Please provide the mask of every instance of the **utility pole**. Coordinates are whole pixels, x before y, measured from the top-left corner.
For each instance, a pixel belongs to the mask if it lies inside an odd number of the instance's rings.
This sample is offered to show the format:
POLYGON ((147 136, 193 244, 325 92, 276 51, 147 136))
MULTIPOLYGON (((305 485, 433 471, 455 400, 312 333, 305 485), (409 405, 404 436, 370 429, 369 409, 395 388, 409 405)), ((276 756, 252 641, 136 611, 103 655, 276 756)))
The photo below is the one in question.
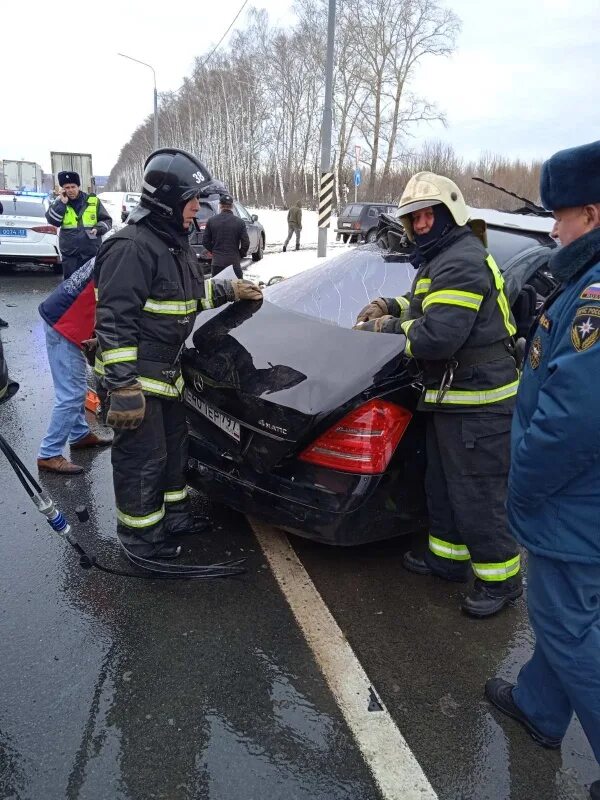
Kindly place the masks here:
POLYGON ((331 169, 331 149, 333 109, 332 104, 335 27, 336 0, 329 0, 325 85, 325 93, 323 113, 321 152, 321 179, 319 197, 318 257, 325 257, 327 252, 327 242, 333 198, 333 175, 331 169))
POLYGON ((152 70, 154 83, 153 100, 153 109, 154 107, 153 121, 154 125, 153 130, 153 149, 156 150, 159 148, 158 125, 157 89, 156 80, 156 73, 154 67, 144 62, 123 53, 118 53, 118 55, 145 66, 152 70))

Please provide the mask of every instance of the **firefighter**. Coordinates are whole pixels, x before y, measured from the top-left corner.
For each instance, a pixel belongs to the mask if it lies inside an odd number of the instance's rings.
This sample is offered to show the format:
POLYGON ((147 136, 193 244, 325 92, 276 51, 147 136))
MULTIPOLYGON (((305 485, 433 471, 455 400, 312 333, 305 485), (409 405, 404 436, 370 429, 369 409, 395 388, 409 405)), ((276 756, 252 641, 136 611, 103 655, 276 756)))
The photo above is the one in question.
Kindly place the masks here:
POLYGON ((192 518, 184 474, 187 464, 187 436, 186 415, 181 399, 183 384, 179 361, 183 345, 193 328, 197 311, 240 300, 261 300, 261 289, 244 280, 209 280, 204 283, 187 238, 199 207, 198 196, 211 178, 204 166, 193 156, 177 149, 166 148, 155 151, 145 163, 140 204, 130 215, 126 226, 103 244, 96 259, 95 282, 98 292, 96 331, 98 342, 96 370, 108 395, 107 422, 115 431, 112 453, 113 476, 117 510, 117 532, 124 548, 137 557, 175 558, 181 549, 170 541, 171 536, 201 531, 192 518))
POLYGON ((516 330, 498 266, 486 250, 485 223, 471 219, 461 191, 450 179, 423 171, 410 178, 400 202, 400 217, 410 240, 416 245, 413 261, 418 268, 409 298, 377 298, 359 313, 357 329, 401 334, 406 337, 405 353, 421 363, 424 387, 418 408, 428 413, 426 438, 427 454, 426 490, 430 523, 428 549, 422 558, 410 550, 404 557, 404 566, 412 572, 463 582, 469 578, 469 561, 475 576, 474 585, 461 604, 462 609, 473 616, 486 617, 496 613, 522 594, 519 548, 507 528, 505 509, 507 476, 509 467, 511 418, 518 386, 518 373, 512 351, 512 338, 516 330))
POLYGON ((78 173, 73 171, 60 171, 57 176, 60 188, 57 198, 46 213, 46 219, 50 224, 60 228, 59 239, 64 279, 68 278, 78 269, 95 256, 100 246, 102 238, 112 227, 112 219, 96 195, 80 191, 81 180, 78 173))

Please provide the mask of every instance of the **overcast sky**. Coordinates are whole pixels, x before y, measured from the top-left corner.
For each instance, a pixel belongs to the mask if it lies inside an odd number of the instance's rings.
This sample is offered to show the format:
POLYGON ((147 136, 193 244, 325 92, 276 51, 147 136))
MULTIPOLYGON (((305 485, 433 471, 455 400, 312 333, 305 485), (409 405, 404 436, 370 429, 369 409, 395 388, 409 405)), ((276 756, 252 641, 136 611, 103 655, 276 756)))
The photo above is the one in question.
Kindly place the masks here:
MULTIPOLYGON (((123 144, 152 108, 152 78, 150 70, 116 56, 122 51, 156 66, 159 91, 176 90, 192 67, 193 59, 218 41, 238 9, 242 0, 200 0, 194 3, 156 3, 139 0, 102 0, 98 3, 76 2, 72 9, 44 0, 8 0, 2 4, 0 158, 21 158, 38 162, 48 172, 50 150, 92 152, 95 174, 108 174, 123 144)), ((448 128, 433 124, 416 131, 416 140, 437 138, 452 144, 459 154, 471 159, 483 151, 528 159, 548 156, 555 150, 600 138, 600 0, 446 0, 464 23, 456 55, 448 60, 433 59, 423 66, 413 89, 437 102, 448 118, 448 128)), ((290 18, 285 0, 251 0, 283 25, 290 18)))

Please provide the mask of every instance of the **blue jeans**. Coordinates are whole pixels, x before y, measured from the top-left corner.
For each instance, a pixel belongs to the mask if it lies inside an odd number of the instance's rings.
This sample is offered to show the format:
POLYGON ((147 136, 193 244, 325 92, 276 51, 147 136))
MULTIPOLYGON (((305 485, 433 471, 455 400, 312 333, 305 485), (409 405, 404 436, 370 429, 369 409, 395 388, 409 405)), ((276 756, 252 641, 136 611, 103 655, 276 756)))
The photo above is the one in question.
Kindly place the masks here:
POLYGON ((48 430, 40 446, 39 457, 44 459, 59 456, 68 441, 74 443, 86 436, 90 430, 85 418, 84 404, 87 391, 86 360, 80 349, 44 322, 46 337, 47 353, 55 390, 55 401, 48 430))
POLYGON ((536 636, 536 644, 532 659, 521 669, 513 695, 514 701, 539 730, 549 736, 560 738, 564 736, 575 710, 596 758, 600 763, 600 565, 565 562, 528 553, 528 604, 531 624, 536 636))

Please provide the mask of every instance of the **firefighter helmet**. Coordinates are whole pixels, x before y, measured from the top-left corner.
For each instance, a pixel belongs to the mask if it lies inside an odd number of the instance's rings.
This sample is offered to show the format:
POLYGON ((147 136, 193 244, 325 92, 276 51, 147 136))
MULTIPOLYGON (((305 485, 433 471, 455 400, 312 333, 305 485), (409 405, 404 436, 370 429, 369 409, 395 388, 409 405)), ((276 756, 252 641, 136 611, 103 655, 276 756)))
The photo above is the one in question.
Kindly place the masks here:
POLYGON ((200 196, 205 188, 213 181, 209 171, 195 156, 177 148, 163 148, 152 152, 145 162, 140 203, 145 208, 166 217, 173 217, 184 203, 196 196, 200 196))

